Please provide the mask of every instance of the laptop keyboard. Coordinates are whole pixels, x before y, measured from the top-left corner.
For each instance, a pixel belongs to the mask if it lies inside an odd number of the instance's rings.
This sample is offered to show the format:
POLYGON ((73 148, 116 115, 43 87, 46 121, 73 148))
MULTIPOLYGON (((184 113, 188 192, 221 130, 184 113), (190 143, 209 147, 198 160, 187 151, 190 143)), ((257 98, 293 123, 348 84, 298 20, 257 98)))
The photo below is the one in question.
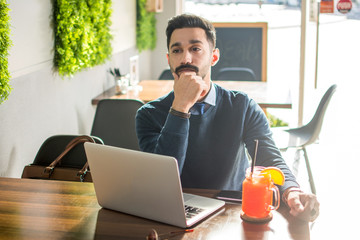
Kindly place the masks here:
POLYGON ((188 205, 183 206, 185 207, 186 219, 189 219, 195 216, 205 210, 200 208, 190 206, 188 205))

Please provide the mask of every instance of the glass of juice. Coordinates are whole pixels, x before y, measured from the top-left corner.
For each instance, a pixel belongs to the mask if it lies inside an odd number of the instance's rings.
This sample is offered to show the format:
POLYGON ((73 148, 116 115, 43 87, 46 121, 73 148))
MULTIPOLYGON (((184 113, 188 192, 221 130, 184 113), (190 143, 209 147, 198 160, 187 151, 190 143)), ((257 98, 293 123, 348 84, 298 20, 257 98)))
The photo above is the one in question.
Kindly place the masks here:
POLYGON ((246 172, 246 177, 243 183, 242 192, 242 206, 241 217, 243 220, 255 222, 265 222, 271 220, 272 218, 271 210, 276 210, 279 206, 280 202, 280 198, 279 189, 274 184, 271 179, 270 175, 261 173, 264 167, 255 166, 253 174, 251 174, 249 167, 246 172), (275 205, 273 205, 273 195, 274 197, 274 201, 275 205))

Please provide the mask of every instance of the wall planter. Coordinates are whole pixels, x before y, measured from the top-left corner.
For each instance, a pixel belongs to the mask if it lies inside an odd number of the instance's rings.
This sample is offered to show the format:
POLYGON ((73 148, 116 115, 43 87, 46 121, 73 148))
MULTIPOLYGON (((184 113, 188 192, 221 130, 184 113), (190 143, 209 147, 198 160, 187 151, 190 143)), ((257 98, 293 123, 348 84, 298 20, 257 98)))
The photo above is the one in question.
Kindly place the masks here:
POLYGON ((0 104, 6 100, 11 92, 11 88, 9 83, 10 79, 10 74, 8 70, 8 61, 9 49, 11 44, 10 35, 10 18, 8 14, 9 10, 8 5, 5 0, 0 0, 0 104))
POLYGON ((136 33, 136 45, 139 52, 149 49, 152 50, 156 47, 156 23, 155 12, 151 12, 147 11, 147 0, 137 0, 137 5, 136 10, 137 10, 136 33))
POLYGON ((65 75, 70 76, 83 69, 95 66, 103 63, 112 56, 112 51, 111 42, 112 36, 110 33, 112 6, 112 0, 54 0, 54 7, 55 43, 55 50, 54 63, 60 75, 65 75))

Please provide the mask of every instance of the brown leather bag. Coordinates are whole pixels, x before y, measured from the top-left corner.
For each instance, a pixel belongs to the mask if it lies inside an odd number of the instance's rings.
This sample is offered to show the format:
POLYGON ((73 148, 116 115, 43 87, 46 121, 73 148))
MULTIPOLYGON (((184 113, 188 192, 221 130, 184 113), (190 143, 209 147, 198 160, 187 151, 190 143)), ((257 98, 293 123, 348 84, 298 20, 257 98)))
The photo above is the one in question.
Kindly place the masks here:
POLYGON ((44 166, 35 164, 32 164, 25 166, 22 174, 22 178, 42 179, 57 180, 73 181, 88 182, 92 182, 92 179, 87 160, 85 164, 80 170, 80 168, 65 166, 61 166, 61 162, 62 158, 66 155, 77 145, 82 144, 86 142, 90 142, 95 143, 95 140, 91 136, 85 135, 80 136, 76 137, 69 142, 62 153, 48 166, 44 166))

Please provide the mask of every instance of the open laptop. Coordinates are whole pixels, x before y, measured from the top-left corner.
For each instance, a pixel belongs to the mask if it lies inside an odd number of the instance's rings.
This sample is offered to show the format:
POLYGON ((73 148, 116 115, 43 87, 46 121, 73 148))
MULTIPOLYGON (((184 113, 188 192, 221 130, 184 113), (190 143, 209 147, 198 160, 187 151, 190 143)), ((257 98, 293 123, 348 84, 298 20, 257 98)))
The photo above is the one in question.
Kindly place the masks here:
POLYGON ((221 200, 183 193, 180 180, 177 162, 175 158, 161 155, 91 143, 84 143, 85 150, 90 168, 97 198, 99 205, 106 208, 141 217, 153 220, 184 228, 187 228, 202 220, 224 206, 225 202, 221 200))

